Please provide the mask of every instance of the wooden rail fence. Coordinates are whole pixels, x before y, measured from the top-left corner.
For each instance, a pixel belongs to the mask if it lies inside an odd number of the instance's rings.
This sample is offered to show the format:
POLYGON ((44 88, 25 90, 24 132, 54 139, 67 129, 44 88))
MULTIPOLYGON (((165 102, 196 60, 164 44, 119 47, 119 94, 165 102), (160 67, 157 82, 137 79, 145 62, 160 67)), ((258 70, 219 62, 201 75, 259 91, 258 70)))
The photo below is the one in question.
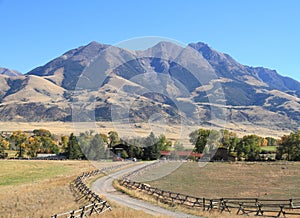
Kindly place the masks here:
POLYGON ((290 199, 270 199, 248 198, 227 198, 213 199, 197 197, 186 195, 179 193, 168 191, 153 187, 147 184, 142 183, 133 181, 129 178, 132 176, 153 167, 157 166, 161 162, 156 162, 146 166, 119 179, 119 184, 127 188, 134 190, 138 190, 143 192, 156 198, 161 202, 173 205, 181 205, 186 207, 203 209, 201 210, 206 211, 211 211, 216 210, 222 213, 222 212, 235 213, 239 215, 249 215, 269 217, 289 217, 291 216, 296 217, 300 217, 300 198, 290 199))
POLYGON ((99 203, 94 203, 84 206, 81 208, 77 210, 74 210, 58 214, 53 215, 52 218, 62 217, 73 218, 82 218, 87 216, 91 216, 93 214, 100 214, 109 209, 110 210, 112 209, 104 203, 106 202, 97 202, 99 203))
POLYGON ((125 164, 121 164, 100 169, 94 170, 95 171, 85 172, 83 173, 74 180, 70 185, 71 190, 76 193, 80 195, 80 197, 76 200, 84 199, 88 201, 89 203, 88 205, 84 206, 77 210, 74 210, 57 214, 53 215, 52 218, 62 217, 73 218, 82 218, 87 216, 91 216, 93 214, 100 214, 106 211, 107 210, 112 210, 109 204, 98 195, 91 190, 87 185, 84 180, 93 176, 104 174, 106 174, 110 171, 112 171, 125 166, 132 163, 127 163, 125 164))

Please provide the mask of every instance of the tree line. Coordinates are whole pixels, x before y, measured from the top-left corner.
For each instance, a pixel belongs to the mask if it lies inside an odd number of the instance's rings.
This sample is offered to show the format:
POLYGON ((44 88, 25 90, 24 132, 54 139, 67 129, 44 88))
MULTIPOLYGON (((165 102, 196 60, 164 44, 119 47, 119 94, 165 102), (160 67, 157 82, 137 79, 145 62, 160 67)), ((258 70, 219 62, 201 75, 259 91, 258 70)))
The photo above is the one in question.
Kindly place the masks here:
MULTIPOLYGON (((128 149, 123 149, 120 153, 121 158, 134 158, 146 160, 154 160, 160 158, 162 151, 169 151, 173 150, 182 151, 187 149, 179 142, 173 142, 167 139, 165 135, 156 136, 152 132, 146 137, 142 137, 120 138, 117 132, 111 131, 106 134, 89 131, 84 132, 76 136, 72 133, 69 135, 56 135, 45 129, 36 129, 30 134, 20 131, 14 131, 11 135, 7 136, 0 134, 0 157, 5 157, 7 149, 15 151, 17 157, 37 157, 38 154, 60 154, 65 156, 69 159, 83 159, 96 160, 110 158, 115 154, 110 153, 114 146, 118 144, 126 145, 128 149)), ((261 159, 261 155, 267 153, 274 153, 277 160, 300 161, 300 131, 290 133, 289 135, 285 135, 278 139, 270 137, 265 138, 254 134, 238 137, 236 133, 225 130, 210 130, 201 128, 194 131, 189 134, 190 141, 194 146, 193 151, 197 153, 201 153, 208 156, 220 148, 226 149, 227 153, 238 160, 254 161, 261 159), (267 147, 275 147, 274 151, 268 151, 267 147)))
POLYGON ((72 133, 69 135, 56 135, 45 129, 36 129, 30 134, 20 131, 15 131, 9 136, 4 136, 4 134, 0 134, 0 157, 7 157, 7 150, 15 151, 18 158, 22 158, 26 157, 30 158, 34 158, 38 156, 38 154, 59 154, 64 156, 69 159, 87 159, 91 160, 110 159, 115 155, 111 153, 111 148, 117 144, 123 144, 129 147, 128 149, 121 151, 121 158, 136 158, 146 160, 152 160, 160 158, 160 150, 169 150, 173 144, 163 135, 157 137, 152 132, 146 137, 129 138, 125 140, 120 138, 117 132, 113 131, 108 132, 108 134, 96 133, 93 131, 88 131, 81 133, 77 136, 72 133))
POLYGON ((283 136, 279 139, 268 137, 264 138, 254 134, 246 135, 242 137, 238 137, 236 133, 225 130, 209 130, 201 128, 190 133, 190 141, 194 146, 194 151, 200 153, 207 154, 209 157, 209 154, 214 154, 217 149, 222 148, 226 149, 228 154, 229 155, 239 160, 253 161, 262 160, 262 155, 269 153, 274 153, 277 160, 300 161, 300 131, 291 133, 283 136), (272 151, 268 150, 268 146, 276 148, 272 151))

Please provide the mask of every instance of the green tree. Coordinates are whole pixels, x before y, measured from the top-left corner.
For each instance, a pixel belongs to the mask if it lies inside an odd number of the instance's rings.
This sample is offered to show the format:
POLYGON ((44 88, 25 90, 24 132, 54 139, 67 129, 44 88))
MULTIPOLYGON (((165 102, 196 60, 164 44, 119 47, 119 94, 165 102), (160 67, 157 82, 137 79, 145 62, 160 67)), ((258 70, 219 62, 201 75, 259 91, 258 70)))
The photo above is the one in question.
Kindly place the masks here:
POLYGON ((202 153, 203 152, 206 145, 208 141, 209 133, 210 135, 210 130, 200 129, 194 131, 189 134, 190 140, 190 141, 194 146, 194 151, 198 153, 202 153))
POLYGON ((300 131, 299 131, 295 133, 290 133, 290 135, 284 135, 279 142, 279 146, 277 150, 277 158, 280 159, 285 159, 291 161, 300 161, 300 131))
POLYGON ((57 143, 54 139, 54 137, 49 130, 43 129, 35 129, 34 131, 33 129, 34 136, 32 136, 34 139, 34 141, 31 137, 31 141, 28 146, 30 147, 29 152, 31 156, 34 155, 35 155, 36 151, 33 150, 38 149, 39 149, 39 152, 42 153, 53 153, 57 154, 59 153, 59 149, 57 143))
POLYGON ((182 143, 178 141, 177 140, 174 144, 174 150, 177 151, 184 151, 185 149, 182 143))
POLYGON ((80 146, 82 153, 86 155, 85 156, 89 159, 95 158, 93 157, 89 157, 90 154, 92 149, 91 148, 91 141, 92 141, 94 137, 91 131, 87 131, 83 133, 82 133, 77 137, 79 146, 80 146))
POLYGON ((102 133, 100 133, 100 135, 102 138, 107 148, 109 145, 109 139, 107 135, 102 133))
POLYGON ((220 134, 219 132, 215 130, 199 129, 190 133, 189 138, 190 136, 190 141, 194 146, 194 152, 201 153, 209 153, 218 148, 219 146, 220 134))
POLYGON ((125 159, 127 159, 129 157, 126 151, 124 150, 122 150, 121 153, 121 157, 125 159))
POLYGON ((156 143, 158 147, 159 151, 168 150, 170 150, 172 145, 172 142, 167 139, 166 136, 162 134, 163 135, 160 135, 156 143))
POLYGON ((108 134, 109 142, 110 140, 109 144, 109 148, 113 148, 111 147, 113 146, 118 143, 119 143, 120 140, 117 132, 115 131, 110 131, 108 134))
POLYGON ((229 155, 236 157, 236 154, 235 149, 238 144, 240 140, 237 136, 236 133, 228 131, 229 130, 221 130, 220 132, 221 136, 220 143, 220 147, 225 148, 226 148, 229 155))
POLYGON ((67 155, 69 159, 79 159, 83 158, 83 154, 82 153, 76 137, 72 132, 69 137, 68 146, 68 148, 67 155))
POLYGON ((144 145, 143 159, 148 160, 155 160, 159 158, 160 156, 160 152, 158 142, 158 138, 153 134, 155 133, 151 132, 148 137, 145 138, 143 143, 144 145))
POLYGON ((267 146, 278 146, 278 140, 272 137, 267 137, 265 138, 269 141, 268 142, 267 146))
POLYGON ((129 144, 128 147, 128 157, 132 158, 136 156, 135 153, 135 146, 131 144, 129 144))
POLYGON ((236 148, 237 156, 240 159, 245 158, 245 160, 248 160, 253 161, 259 159, 259 155, 261 151, 261 147, 260 149, 262 138, 256 135, 245 135, 240 141, 236 148))
POLYGON ((47 137, 51 137, 51 132, 49 130, 43 129, 36 129, 34 130, 33 131, 34 135, 36 136, 47 137))
POLYGON ((105 157, 105 144, 103 140, 103 139, 100 134, 96 134, 91 141, 90 144, 88 151, 86 155, 86 157, 90 160, 95 160, 104 159, 105 157))
POLYGON ((40 138, 39 136, 42 145, 42 149, 43 153, 53 153, 57 154, 59 153, 59 149, 56 142, 49 136, 41 136, 40 138))

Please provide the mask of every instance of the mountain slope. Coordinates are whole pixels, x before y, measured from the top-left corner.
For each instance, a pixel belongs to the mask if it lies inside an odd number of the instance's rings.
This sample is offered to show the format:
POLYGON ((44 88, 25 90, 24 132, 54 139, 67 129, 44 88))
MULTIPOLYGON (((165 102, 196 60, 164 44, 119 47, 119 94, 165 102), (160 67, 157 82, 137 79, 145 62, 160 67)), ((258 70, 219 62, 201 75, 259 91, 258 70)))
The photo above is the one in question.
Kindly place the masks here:
POLYGON ((92 42, 86 46, 82 46, 78 48, 69 51, 65 53, 61 56, 51 61, 45 65, 34 69, 26 74, 29 75, 35 75, 44 77, 58 85, 66 89, 71 90, 75 90, 76 82, 84 69, 92 59, 96 57, 102 50, 108 47, 107 45, 100 44, 96 42, 92 42))
POLYGON ((93 42, 87 45, 71 50, 42 66, 32 70, 25 75, 17 75, 13 77, 5 75, 0 75, 0 109, 1 120, 54 120, 71 121, 71 105, 82 103, 80 110, 80 120, 86 121, 94 119, 108 121, 116 118, 121 121, 127 117, 133 122, 146 122, 151 119, 153 114, 160 114, 170 123, 180 123, 182 119, 191 124, 197 122, 217 125, 216 120, 225 119, 230 123, 237 124, 245 124, 269 127, 275 129, 297 129, 300 123, 300 83, 290 78, 279 75, 276 71, 260 67, 251 67, 240 64, 227 54, 216 51, 205 44, 200 42, 190 44, 185 48, 169 42, 161 42, 154 46, 143 51, 129 51, 124 49, 93 42))

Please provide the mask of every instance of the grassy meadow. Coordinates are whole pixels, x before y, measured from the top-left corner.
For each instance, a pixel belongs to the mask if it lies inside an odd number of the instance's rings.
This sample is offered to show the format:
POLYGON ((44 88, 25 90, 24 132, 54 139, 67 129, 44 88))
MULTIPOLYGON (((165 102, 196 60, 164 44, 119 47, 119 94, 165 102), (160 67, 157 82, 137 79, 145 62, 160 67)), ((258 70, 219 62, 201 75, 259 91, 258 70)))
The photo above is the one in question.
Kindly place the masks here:
MULTIPOLYGON (((300 163, 296 162, 260 162, 252 163, 254 162, 213 163, 209 163, 201 168, 197 163, 186 162, 179 166, 177 170, 166 176, 152 181, 147 181, 151 186, 163 189, 198 197, 216 198, 225 197, 249 197, 286 199, 293 198, 300 198, 300 193, 299 185, 300 179, 300 163)), ((174 163, 171 162, 167 164, 159 166, 155 171, 153 170, 145 173, 141 178, 136 178, 140 181, 151 178, 158 178, 158 174, 166 173, 174 163)))
MULTIPOLYGON (((70 182, 78 176, 81 172, 95 169, 94 165, 87 161, 44 161, 6 160, 0 160, 0 217, 49 217, 54 214, 73 210, 87 204, 87 202, 81 201, 76 201, 76 196, 70 189, 70 182)), ((99 217, 111 218, 114 217, 141 217, 150 218, 154 216, 145 214, 144 212, 132 210, 126 207, 120 206, 112 202, 111 205, 114 211, 102 213, 99 217)), ((118 164, 120 163, 106 162, 101 163, 97 163, 97 167, 102 168, 114 164, 118 164)))

